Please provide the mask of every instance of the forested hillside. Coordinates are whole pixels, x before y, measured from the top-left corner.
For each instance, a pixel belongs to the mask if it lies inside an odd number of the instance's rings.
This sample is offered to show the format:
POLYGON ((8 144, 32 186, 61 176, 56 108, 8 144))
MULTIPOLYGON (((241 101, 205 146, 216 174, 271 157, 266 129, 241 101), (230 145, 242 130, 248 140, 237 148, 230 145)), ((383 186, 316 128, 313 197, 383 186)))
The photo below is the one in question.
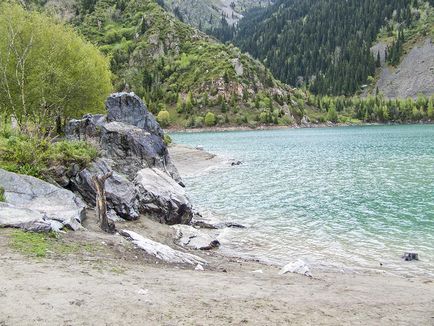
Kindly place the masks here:
MULTIPOLYGON (((115 89, 120 90, 128 89, 143 97, 151 111, 157 115, 163 111, 160 120, 163 125, 173 124, 179 126, 197 127, 205 125, 231 125, 268 123, 288 124, 293 123, 291 109, 304 101, 304 94, 300 91, 291 99, 291 88, 276 80, 273 76, 260 62, 243 53, 237 47, 222 44, 191 26, 184 23, 165 10, 154 0, 99 0, 95 1, 83 0, 72 5, 73 14, 62 12, 62 17, 67 17, 69 22, 90 41, 98 45, 101 51, 110 57, 115 89), (209 111, 208 119, 204 119, 209 111)), ((53 1, 49 1, 43 8, 48 11, 59 11, 59 6, 53 6, 53 1)))
MULTIPOLYGON (((336 18, 323 26, 333 29, 326 33, 321 22, 307 13, 309 7, 317 8, 312 0, 296 0, 286 3, 282 2, 272 10, 263 12, 257 11, 251 12, 254 36, 267 29, 260 21, 266 15, 278 11, 265 20, 272 28, 289 4, 301 4, 289 16, 303 17, 301 24, 294 24, 300 33, 309 32, 305 39, 297 36, 294 29, 290 34, 279 33, 261 36, 257 46, 250 50, 257 56, 266 48, 261 46, 273 45, 273 50, 264 59, 265 63, 288 80, 289 73, 294 73, 294 79, 288 82, 299 85, 301 89, 294 89, 275 79, 269 70, 262 64, 232 45, 222 44, 197 29, 182 22, 154 0, 77 0, 66 5, 60 0, 47 1, 31 1, 26 8, 40 10, 59 16, 100 49, 110 60, 115 90, 126 90, 133 91, 143 98, 163 127, 244 126, 304 124, 331 122, 338 123, 431 121, 434 117, 433 107, 434 99, 421 97, 417 100, 393 101, 386 99, 376 92, 375 96, 362 100, 356 97, 324 97, 324 93, 350 95, 365 81, 375 81, 374 74, 386 53, 372 53, 371 44, 363 40, 365 36, 371 39, 388 37, 389 47, 385 48, 389 57, 392 46, 411 30, 420 30, 422 2, 414 2, 409 13, 405 0, 381 9, 372 1, 366 0, 366 10, 376 8, 382 12, 391 13, 391 20, 384 20, 381 28, 379 18, 372 20, 356 18, 354 12, 351 17, 357 22, 352 24, 347 15, 338 15, 342 8, 349 6, 346 12, 360 8, 353 0, 335 8, 328 0, 319 1, 323 6, 327 4, 336 9, 336 18), (340 20, 355 36, 347 40, 349 32, 339 26, 340 20), (356 32, 363 22, 367 27, 365 32, 356 32), (290 50, 295 52, 283 60, 284 53, 290 50), (296 41, 287 43, 280 40, 287 37, 296 41), (281 50, 276 46, 282 43, 288 45, 281 50), (315 92, 310 92, 305 88, 306 84, 315 92), (402 9, 394 10, 397 5, 402 9), (379 25, 372 25, 376 20, 379 25), (315 24, 307 24, 312 20, 315 24)), ((248 25, 242 25, 238 37, 244 32, 248 25)), ((288 21, 281 21, 283 28, 289 28, 288 21)), ((254 40, 246 36, 246 42, 254 40)))
POLYGON ((238 21, 247 10, 256 7, 264 7, 268 5, 273 1, 269 0, 158 0, 158 3, 167 10, 173 12, 176 17, 182 21, 190 24, 204 31, 207 31, 217 27, 224 23, 231 26, 238 22, 238 21))
MULTIPOLYGON (((374 77, 382 54, 371 53, 371 47, 381 31, 386 32, 396 40, 388 49, 388 61, 395 64, 399 61, 406 30, 417 24, 425 9, 426 1, 420 0, 281 0, 266 9, 252 11, 241 20, 234 42, 243 50, 264 61, 276 77, 292 85, 302 85, 307 84, 312 92, 320 94, 337 95, 348 95, 353 94, 374 77)), ((434 1, 428 0, 432 7, 434 1)))

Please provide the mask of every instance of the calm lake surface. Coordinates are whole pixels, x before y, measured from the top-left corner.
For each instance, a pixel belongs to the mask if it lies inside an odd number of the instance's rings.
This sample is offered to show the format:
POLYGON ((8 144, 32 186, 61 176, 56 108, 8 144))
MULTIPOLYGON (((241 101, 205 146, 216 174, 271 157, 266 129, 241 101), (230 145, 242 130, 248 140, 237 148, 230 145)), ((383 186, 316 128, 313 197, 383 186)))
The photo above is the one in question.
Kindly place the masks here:
POLYGON ((208 219, 237 222, 249 227, 245 229, 224 229, 219 237, 223 251, 281 265, 302 258, 315 269, 336 270, 383 270, 398 274, 415 274, 434 275, 434 125, 413 125, 409 126, 377 126, 307 129, 296 129, 207 133, 175 133, 171 135, 175 142, 195 146, 201 144, 206 151, 244 162, 240 166, 226 167, 193 177, 184 178, 189 195, 197 209, 208 219), (403 262, 401 256, 406 251, 419 252, 420 262, 403 262))

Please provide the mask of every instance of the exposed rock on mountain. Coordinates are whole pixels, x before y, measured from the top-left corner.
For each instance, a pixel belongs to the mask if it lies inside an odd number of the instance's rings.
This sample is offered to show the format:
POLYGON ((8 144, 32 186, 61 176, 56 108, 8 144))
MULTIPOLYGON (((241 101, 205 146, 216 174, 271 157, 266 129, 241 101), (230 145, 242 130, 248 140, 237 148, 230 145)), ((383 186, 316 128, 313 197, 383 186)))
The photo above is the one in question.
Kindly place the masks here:
POLYGON ((387 66, 383 66, 381 74, 376 86, 387 98, 398 98, 417 97, 420 93, 428 97, 434 94, 434 44, 431 39, 428 39, 418 44, 405 56, 400 64, 395 68, 387 66))

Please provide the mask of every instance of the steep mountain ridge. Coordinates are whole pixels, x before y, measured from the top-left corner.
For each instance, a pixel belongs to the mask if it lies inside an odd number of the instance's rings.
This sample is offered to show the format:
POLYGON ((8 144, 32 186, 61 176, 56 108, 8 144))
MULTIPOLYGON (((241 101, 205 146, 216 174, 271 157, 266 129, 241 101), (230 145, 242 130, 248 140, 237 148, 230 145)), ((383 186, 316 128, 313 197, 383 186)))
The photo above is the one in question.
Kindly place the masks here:
MULTIPOLYGON (((161 7, 155 0, 101 0, 93 1, 81 0, 70 6, 75 14, 67 20, 89 40, 98 45, 102 52, 110 57, 116 90, 130 90, 144 98, 150 110, 155 114, 164 111, 169 111, 169 123, 179 126, 197 127, 202 125, 275 123, 284 124, 292 123, 294 116, 291 112, 292 107, 297 108, 297 103, 304 103, 305 95, 301 92, 293 92, 291 88, 275 79, 263 64, 231 45, 222 44, 195 28, 182 22, 161 7), (214 115, 206 124, 205 115, 209 110, 214 115)), ((45 7, 47 11, 56 10, 56 0, 50 0, 45 7)), ((60 11, 61 17, 69 17, 71 12, 60 11)))
POLYGON ((294 0, 288 1, 280 0, 268 8, 249 12, 239 23, 234 42, 243 50, 262 60, 279 79, 292 85, 307 85, 313 93, 332 95, 351 95, 361 90, 361 86, 369 83, 376 74, 376 69, 379 65, 376 52, 373 56, 370 50, 378 35, 385 34, 389 37, 389 62, 399 60, 402 45, 421 20, 430 14, 434 1, 414 0, 409 1, 399 0, 353 0, 343 1, 321 0, 294 0))
POLYGON ((224 17, 228 24, 231 26, 237 23, 242 18, 244 13, 248 10, 255 7, 262 7, 270 4, 272 0, 159 0, 158 2, 165 8, 175 14, 179 19, 192 25, 204 31, 214 27, 218 27, 221 23, 222 18, 224 17))

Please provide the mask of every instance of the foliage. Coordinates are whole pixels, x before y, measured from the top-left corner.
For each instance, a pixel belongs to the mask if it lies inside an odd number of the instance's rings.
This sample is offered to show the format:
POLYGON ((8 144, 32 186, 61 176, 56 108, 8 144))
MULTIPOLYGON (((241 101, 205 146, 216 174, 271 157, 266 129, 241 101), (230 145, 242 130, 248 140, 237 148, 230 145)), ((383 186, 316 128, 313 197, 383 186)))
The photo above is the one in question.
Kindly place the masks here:
POLYGON ((319 110, 309 112, 311 120, 321 122, 329 121, 336 122, 347 120, 347 119, 368 122, 379 122, 384 123, 388 122, 403 123, 425 121, 431 121, 434 117, 434 97, 428 98, 422 95, 415 100, 411 98, 405 99, 388 99, 380 94, 376 96, 370 96, 366 98, 352 97, 330 97, 326 96, 322 97, 315 97, 310 100, 318 106, 319 110))
POLYGON ((41 233, 27 232, 19 230, 11 232, 10 239, 10 246, 14 249, 23 254, 28 256, 42 258, 46 257, 48 253, 61 254, 67 254, 83 252, 91 252, 95 250, 95 245, 90 244, 72 243, 68 243, 61 238, 58 234, 52 232, 46 233, 41 233))
POLYGON ((56 122, 61 122, 71 117, 77 117, 89 112, 100 112, 103 108, 103 102, 111 89, 110 73, 107 61, 93 45, 84 41, 70 28, 56 22, 48 17, 33 11, 25 11, 21 6, 2 3, 0 7, 0 71, 0 107, 9 117, 13 115, 22 131, 28 131, 32 127, 35 132, 45 135, 53 130, 56 122))
POLYGON ((49 178, 50 174, 49 167, 61 165, 69 167, 73 164, 77 164, 81 167, 85 167, 98 156, 98 152, 93 146, 88 143, 80 141, 61 141, 52 143, 44 139, 36 138, 32 138, 23 134, 16 135, 8 133, 0 134, 0 168, 16 173, 29 175, 44 179, 49 178))
POLYGON ((182 124, 189 120, 192 115, 204 115, 208 110, 212 110, 218 97, 229 99, 235 89, 240 92, 237 107, 243 111, 251 110, 250 102, 258 91, 270 94, 277 91, 283 98, 290 91, 288 87, 274 79, 271 73, 260 63, 233 46, 219 43, 205 34, 177 19, 152 0, 95 0, 93 6, 85 6, 80 2, 76 5, 77 15, 70 21, 86 38, 99 46, 102 51, 110 57, 116 90, 122 90, 126 87, 145 99, 151 111, 157 113, 157 106, 162 104, 170 114, 171 123, 182 124), (234 59, 242 67, 243 73, 239 74, 235 70, 234 59))
POLYGON ((216 119, 215 115, 211 112, 208 112, 205 116, 204 121, 206 126, 214 126, 216 123, 216 119))
POLYGON ((159 112, 157 116, 157 120, 161 126, 162 127, 164 128, 170 125, 170 115, 168 111, 164 110, 163 110, 159 112))
POLYGON ((164 142, 166 146, 170 145, 172 143, 172 139, 166 132, 163 137, 164 142))
POLYGON ((0 202, 5 202, 5 192, 4 188, 0 186, 0 202))
POLYGON ((46 257, 48 247, 47 242, 47 237, 54 237, 54 234, 50 233, 49 234, 41 233, 25 232, 17 230, 11 234, 11 246, 16 250, 24 254, 29 256, 40 257, 46 257))

